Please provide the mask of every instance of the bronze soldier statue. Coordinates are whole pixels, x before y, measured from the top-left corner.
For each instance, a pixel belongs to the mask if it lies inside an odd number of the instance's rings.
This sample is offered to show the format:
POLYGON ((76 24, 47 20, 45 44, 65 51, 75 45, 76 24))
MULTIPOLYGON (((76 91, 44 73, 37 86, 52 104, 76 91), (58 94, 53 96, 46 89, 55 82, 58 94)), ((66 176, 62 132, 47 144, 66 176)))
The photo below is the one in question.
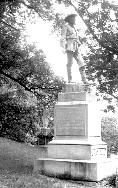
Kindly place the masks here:
POLYGON ((67 70, 68 82, 71 83, 72 81, 72 77, 71 70, 73 62, 73 59, 74 57, 79 67, 80 74, 81 76, 82 82, 86 85, 88 84, 86 79, 85 68, 84 60, 83 59, 79 52, 79 48, 81 44, 79 39, 78 36, 77 30, 75 28, 75 19, 77 15, 75 14, 69 14, 65 19, 65 23, 63 28, 62 28, 60 44, 62 45, 60 46, 64 48, 67 55, 67 70))

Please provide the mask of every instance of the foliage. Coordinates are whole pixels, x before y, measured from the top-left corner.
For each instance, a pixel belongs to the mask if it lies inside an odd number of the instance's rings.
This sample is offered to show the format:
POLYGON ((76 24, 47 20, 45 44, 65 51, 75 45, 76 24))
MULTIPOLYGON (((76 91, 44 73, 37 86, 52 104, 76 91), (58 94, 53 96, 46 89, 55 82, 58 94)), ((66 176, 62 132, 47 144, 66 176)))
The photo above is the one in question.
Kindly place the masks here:
POLYGON ((13 91, 10 93, 6 92, 8 93, 2 94, 0 96, 0 125, 1 123, 0 135, 5 137, 10 138, 17 141, 24 142, 26 138, 26 133, 28 132, 32 135, 34 134, 36 130, 35 126, 34 126, 37 119, 36 118, 34 115, 36 111, 35 107, 33 106, 27 107, 22 104, 21 106, 18 101, 17 102, 13 96, 14 95, 13 91))
POLYGON ((112 117, 111 118, 109 117, 106 117, 102 118, 101 127, 102 125, 102 140, 106 142, 107 144, 108 151, 108 155, 110 155, 112 153, 117 154, 118 152, 118 130, 117 123, 118 123, 116 119, 112 117))
MULTIPOLYGON (((58 92, 61 91, 62 85, 63 85, 61 80, 53 74, 42 53, 37 51, 33 52, 34 48, 32 51, 32 57, 30 57, 27 50, 21 50, 17 48, 12 46, 11 53, 5 48, 6 52, 5 59, 7 56, 7 60, 2 59, 1 64, 1 86, 4 91, 7 87, 7 92, 3 92, 1 99, 1 122, 2 126, 1 133, 2 136, 6 134, 11 138, 17 140, 21 141, 25 141, 26 134, 30 132, 30 135, 35 135, 38 126, 42 126, 42 119, 43 111, 46 110, 49 112, 49 117, 53 116, 53 108, 54 104, 57 99, 58 92), (12 97, 11 95, 9 99, 9 89, 11 89, 12 97), (10 53, 10 58, 8 57, 10 53)), ((31 53, 31 48, 30 51, 31 53)))
POLYGON ((108 181, 107 185, 115 186, 116 188, 116 177, 117 179, 116 175, 113 175, 106 180, 108 181))
MULTIPOLYGON (((65 5, 65 7, 70 7, 74 8, 77 13, 81 18, 87 27, 87 29, 85 33, 85 37, 81 39, 82 43, 87 45, 88 52, 84 58, 86 62, 87 66, 87 74, 88 79, 96 85, 98 93, 101 92, 103 95, 108 94, 106 99, 111 100, 111 97, 117 99, 117 85, 118 81, 117 76, 118 62, 117 58, 118 52, 117 48, 118 44, 117 28, 118 12, 117 5, 111 4, 107 1, 91 0, 87 1, 85 0, 81 1, 73 0, 68 0, 44 1, 42 0, 40 4, 39 1, 25 1, 16 0, 12 1, 4 1, 6 9, 9 13, 9 11, 16 8, 17 13, 21 11, 22 6, 26 8, 24 12, 27 12, 32 21, 33 15, 37 14, 43 19, 53 20, 54 26, 58 28, 62 26, 63 21, 62 20, 62 16, 57 12, 56 14, 53 8, 53 5, 60 3, 65 5)), ((12 20, 16 12, 15 11, 11 11, 12 15, 12 20)), ((5 16, 5 14, 2 15, 5 16)))
MULTIPOLYGON (((87 54, 84 55, 84 59, 86 62, 86 71, 89 82, 90 81, 97 86, 97 94, 102 93, 103 97, 111 102, 113 98, 117 100, 118 99, 117 95, 118 89, 117 85, 118 81, 117 77, 118 61, 118 52, 117 48, 118 44, 117 28, 118 12, 117 6, 111 4, 107 1, 91 0, 85 0, 81 1, 75 0, 74 1, 68 0, 45 1, 43 0, 39 1, 35 1, 14 0, 12 1, 6 0, 1 2, 1 13, 0 18, 1 22, 0 37, 1 41, 0 46, 0 56, 1 64, 0 62, 1 71, 0 69, 1 83, 0 81, 1 86, 7 85, 10 89, 11 86, 17 88, 17 98, 22 95, 26 100, 27 95, 26 91, 30 92, 34 94, 38 100, 37 106, 39 115, 41 117, 43 113, 44 109, 48 111, 52 117, 53 111, 53 105, 57 97, 58 92, 60 91, 63 85, 63 81, 56 77, 54 75, 50 69, 45 59, 45 57, 42 51, 38 51, 32 46, 27 46, 21 48, 19 44, 19 40, 21 35, 21 29, 25 27, 25 23, 27 15, 29 20, 34 22, 36 13, 40 18, 45 19, 53 22, 55 27, 61 27, 63 20, 60 14, 54 12, 53 6, 56 2, 65 4, 65 7, 73 7, 77 13, 81 18, 87 27, 84 38, 80 37, 83 44, 87 46, 87 54)), ((40 118, 40 123, 42 121, 40 118)))
MULTIPOLYGON (((54 104, 57 99, 58 92, 61 91, 62 87, 64 83, 61 79, 55 76, 47 62, 42 50, 36 50, 35 46, 27 45, 28 44, 21 45, 22 36, 20 28, 24 27, 23 23, 20 9, 21 7, 17 5, 15 10, 13 12, 14 3, 13 5, 6 1, 5 8, 1 17, 0 39, 0 78, 1 76, 0 83, 1 88, 0 97, 1 102, 0 106, 1 108, 0 123, 2 127, 0 132, 1 136, 6 136, 15 140, 21 141, 25 141, 27 135, 34 136, 37 130, 37 126, 42 126, 42 116, 44 110, 48 111, 49 117, 53 117, 53 108, 54 104), (18 19, 18 14, 20 17, 18 19)), ((46 7, 43 8, 47 9, 46 7)))

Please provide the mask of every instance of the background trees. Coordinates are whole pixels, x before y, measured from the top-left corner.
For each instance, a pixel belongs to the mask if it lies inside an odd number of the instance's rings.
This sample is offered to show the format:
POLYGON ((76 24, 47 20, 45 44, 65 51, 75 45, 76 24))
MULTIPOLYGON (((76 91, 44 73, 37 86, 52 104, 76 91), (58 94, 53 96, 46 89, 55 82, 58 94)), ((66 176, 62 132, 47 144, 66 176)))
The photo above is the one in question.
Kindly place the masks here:
MULTIPOLYGON (((6 136, 13 139, 20 141, 25 141, 28 135, 35 136, 38 128, 38 127, 43 125, 42 119, 43 113, 46 110, 50 119, 51 116, 53 119, 53 107, 55 102, 57 98, 58 92, 61 91, 62 87, 64 83, 61 79, 55 76, 46 60, 45 56, 42 50, 36 50, 36 47, 32 45, 28 45, 27 43, 22 44, 22 31, 25 27, 24 18, 26 15, 30 14, 30 9, 32 10, 31 17, 29 17, 33 19, 34 9, 32 4, 28 5, 23 2, 10 1, 6 1, 1 3, 1 14, 0 43, 0 81, 1 92, 0 93, 0 118, 1 130, 0 132, 1 136, 6 136)), ((48 18, 44 12, 49 12, 48 8, 42 5, 36 9, 36 4, 35 7, 35 12, 39 12, 42 17, 48 18), (42 14, 38 9, 42 8, 42 14)))
MULTIPOLYGON (((75 1, 69 0, 64 0, 46 1, 40 0, 42 1, 27 1, 15 0, 11 1, 3 1, 4 8, 2 8, 4 14, 4 10, 6 10, 6 15, 2 14, 2 21, 7 21, 5 17, 10 12, 12 16, 12 20, 15 18, 16 14, 21 17, 26 16, 26 12, 29 16, 32 21, 37 13, 42 19, 47 20, 46 19, 53 22, 53 26, 57 27, 61 27, 62 21, 62 17, 59 13, 54 11, 54 5, 58 6, 60 4, 65 4, 65 7, 72 7, 80 17, 83 21, 87 27, 85 33, 85 37, 81 39, 82 43, 87 45, 87 53, 84 57, 87 63, 87 67, 88 79, 94 82, 97 81, 97 87, 98 91, 104 93, 109 94, 113 97, 117 99, 117 53, 118 55, 117 48, 117 23, 118 17, 117 6, 110 1, 104 0, 92 0, 86 1, 88 0, 81 1, 73 0, 75 1), (21 12, 25 14, 20 15, 21 12)), ((23 24, 23 19, 17 19, 17 24, 21 26, 21 20, 23 24)))
MULTIPOLYGON (((37 16, 44 20, 52 21, 52 26, 59 32, 63 22, 62 15, 54 10, 54 5, 64 4, 67 7, 72 7, 83 21, 86 26, 85 34, 84 37, 80 36, 82 44, 86 46, 87 53, 83 55, 87 65, 86 70, 88 79, 92 84, 96 85, 98 95, 102 94, 103 99, 107 99, 110 102, 115 99, 117 103, 118 97, 117 92, 118 74, 118 48, 117 31, 118 11, 118 7, 106 0, 72 0, 54 0, 56 1, 34 0, 27 1, 21 0, 6 0, 0 2, 0 68, 0 73, 1 99, 7 99, 5 100, 1 100, 1 114, 3 114, 1 124, 7 125, 4 116, 7 109, 4 112, 4 106, 8 109, 9 104, 16 107, 18 105, 19 114, 23 110, 23 114, 28 114, 24 110, 28 109, 35 106, 34 114, 38 117, 37 124, 42 121, 41 119, 44 109, 46 110, 50 109, 49 112, 52 113, 53 105, 57 97, 58 92, 61 91, 64 82, 54 75, 46 61, 45 56, 42 50, 36 50, 35 46, 26 44, 21 45, 22 37, 22 30, 24 30, 26 21, 35 22, 37 16)), ((113 109, 111 103, 108 109, 113 109)), ((32 123, 30 123, 30 127, 34 127, 32 123)), ((16 112, 14 111, 11 117, 16 112)), ((29 122, 34 122, 34 119, 29 122)), ((21 119, 20 115, 18 119, 21 119)))

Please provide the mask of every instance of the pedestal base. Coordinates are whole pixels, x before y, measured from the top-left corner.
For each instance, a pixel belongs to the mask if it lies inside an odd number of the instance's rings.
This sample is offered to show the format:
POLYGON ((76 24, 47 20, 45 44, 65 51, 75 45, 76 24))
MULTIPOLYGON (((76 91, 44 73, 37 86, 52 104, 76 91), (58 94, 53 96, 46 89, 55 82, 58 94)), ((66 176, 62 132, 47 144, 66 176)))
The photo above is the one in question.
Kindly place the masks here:
POLYGON ((102 160, 107 159, 107 146, 100 138, 96 143, 95 140, 91 141, 85 140, 82 141, 78 140, 55 140, 51 141, 48 145, 48 157, 50 158, 61 159, 65 159, 82 160, 91 160, 96 159, 94 160, 104 159, 102 160))
POLYGON ((40 158, 36 160, 34 166, 34 171, 39 171, 39 172, 50 176, 68 179, 84 180, 95 181, 99 181, 103 179, 113 175, 116 174, 116 168, 118 168, 118 158, 114 159, 100 160, 94 161, 96 160, 78 160, 62 159, 58 159, 46 158, 44 159, 40 158))
POLYGON ((93 96, 89 93, 85 92, 81 86, 77 84, 67 84, 64 93, 59 93, 59 102, 55 105, 54 116, 55 133, 54 140, 48 144, 48 158, 42 159, 41 158, 36 160, 34 166, 34 170, 38 170, 42 173, 49 175, 71 179, 84 180, 98 181, 109 176, 116 173, 116 169, 118 165, 118 158, 115 160, 107 159, 107 146, 101 139, 101 121, 99 113, 99 109, 97 106, 97 102, 93 96))

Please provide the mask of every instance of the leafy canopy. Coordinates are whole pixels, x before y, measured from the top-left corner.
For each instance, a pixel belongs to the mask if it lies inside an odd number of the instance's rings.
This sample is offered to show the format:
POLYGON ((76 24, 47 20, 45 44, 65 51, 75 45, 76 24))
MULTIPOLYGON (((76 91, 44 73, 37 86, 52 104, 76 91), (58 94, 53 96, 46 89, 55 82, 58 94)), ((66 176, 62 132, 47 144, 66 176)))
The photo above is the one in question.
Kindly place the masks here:
MULTIPOLYGON (((43 111, 47 110, 49 114, 49 118, 53 116, 53 108, 54 104, 57 99, 58 92, 62 90, 62 87, 64 83, 61 79, 55 76, 46 60, 45 56, 42 50, 36 50, 36 46, 25 44, 21 47, 20 43, 21 39, 21 33, 25 26, 22 19, 30 12, 29 8, 32 12, 31 18, 33 19, 34 12, 34 8, 30 3, 30 8, 28 4, 29 3, 19 2, 14 5, 15 1, 12 2, 6 1, 2 4, 4 8, 1 14, 0 43, 0 78, 1 94, 0 92, 1 105, 0 122, 2 126, 1 129, 1 135, 6 135, 13 139, 17 140, 24 141, 27 133, 35 134, 37 130, 37 125, 42 126, 42 119, 43 111), (21 6, 25 6, 24 10, 21 6), (23 14, 20 13, 24 11, 23 14)), ((43 8, 49 12, 47 7, 43 6, 43 8)))

